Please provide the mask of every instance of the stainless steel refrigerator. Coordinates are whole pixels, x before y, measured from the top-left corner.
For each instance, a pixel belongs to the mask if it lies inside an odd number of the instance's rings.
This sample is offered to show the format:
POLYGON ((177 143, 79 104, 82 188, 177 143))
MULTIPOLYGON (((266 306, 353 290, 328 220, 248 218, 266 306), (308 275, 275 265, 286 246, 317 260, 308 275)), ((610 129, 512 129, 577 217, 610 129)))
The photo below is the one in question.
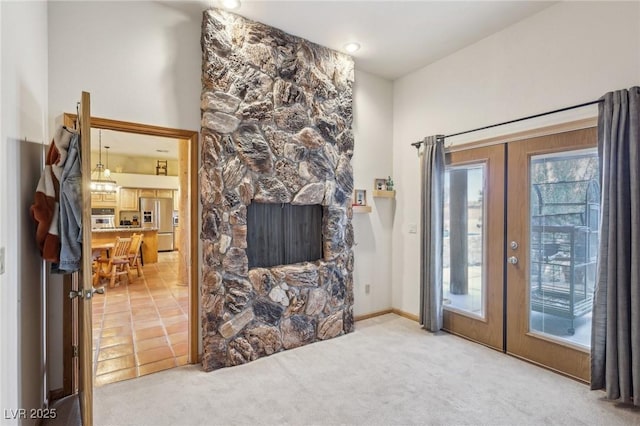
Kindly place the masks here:
POLYGON ((173 201, 171 198, 148 198, 142 197, 140 200, 140 206, 142 217, 142 228, 157 228, 158 234, 158 251, 174 251, 173 201))

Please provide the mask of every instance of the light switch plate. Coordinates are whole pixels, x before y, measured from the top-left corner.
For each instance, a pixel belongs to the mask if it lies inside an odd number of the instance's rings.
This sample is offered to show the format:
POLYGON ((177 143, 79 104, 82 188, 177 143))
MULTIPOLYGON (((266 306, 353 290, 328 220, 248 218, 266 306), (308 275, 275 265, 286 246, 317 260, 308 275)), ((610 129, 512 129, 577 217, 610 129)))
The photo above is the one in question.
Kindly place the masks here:
POLYGON ((417 232, 417 224, 413 223, 412 223, 408 225, 408 232, 414 234, 418 233, 417 232))
POLYGON ((5 272, 5 247, 0 247, 0 274, 4 274, 5 272))

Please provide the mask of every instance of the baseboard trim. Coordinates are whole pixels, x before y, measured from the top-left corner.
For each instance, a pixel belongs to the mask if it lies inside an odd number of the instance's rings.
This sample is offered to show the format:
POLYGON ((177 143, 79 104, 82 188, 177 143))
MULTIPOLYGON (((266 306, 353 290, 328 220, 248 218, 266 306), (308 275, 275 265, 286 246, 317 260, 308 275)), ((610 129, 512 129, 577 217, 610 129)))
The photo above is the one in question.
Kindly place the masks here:
POLYGON ((419 322, 419 316, 394 308, 392 310, 391 308, 391 312, 395 314, 411 320, 417 322, 419 322))
POLYGON ((355 321, 359 321, 368 319, 383 315, 390 313, 392 313, 392 309, 387 309, 385 310, 379 311, 367 314, 361 315, 359 315, 355 317, 355 321))
POLYGON ((367 314, 355 316, 355 321, 359 321, 364 320, 391 313, 398 315, 416 322, 419 322, 419 317, 416 315, 394 308, 390 308, 392 309, 388 309, 367 314))

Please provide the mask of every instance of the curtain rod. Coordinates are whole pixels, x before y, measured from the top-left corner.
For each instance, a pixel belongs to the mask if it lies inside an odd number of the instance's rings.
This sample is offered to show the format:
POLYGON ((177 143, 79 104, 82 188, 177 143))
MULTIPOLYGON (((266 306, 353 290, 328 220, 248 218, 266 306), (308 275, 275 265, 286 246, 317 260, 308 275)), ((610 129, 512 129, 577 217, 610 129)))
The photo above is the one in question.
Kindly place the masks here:
MULTIPOLYGON (((474 129, 443 136, 438 137, 443 139, 461 135, 491 128, 522 121, 569 110, 591 105, 600 103, 605 100, 601 99, 572 106, 554 110, 529 116, 508 121, 490 125, 474 129)), ((410 144, 417 149, 425 142, 419 141, 410 144)))

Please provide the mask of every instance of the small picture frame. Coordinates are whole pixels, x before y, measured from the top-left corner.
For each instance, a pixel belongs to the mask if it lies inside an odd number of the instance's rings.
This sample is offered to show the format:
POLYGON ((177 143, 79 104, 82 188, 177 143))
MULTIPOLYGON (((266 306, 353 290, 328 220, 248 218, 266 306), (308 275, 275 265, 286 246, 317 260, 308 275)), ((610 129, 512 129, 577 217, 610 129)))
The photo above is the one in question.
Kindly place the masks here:
POLYGON ((360 206, 365 206, 367 205, 366 196, 366 190, 360 189, 355 189, 354 192, 353 205, 360 206))
POLYGON ((374 185, 375 189, 379 191, 383 191, 387 189, 386 186, 386 179, 382 179, 376 178, 374 182, 374 185))

